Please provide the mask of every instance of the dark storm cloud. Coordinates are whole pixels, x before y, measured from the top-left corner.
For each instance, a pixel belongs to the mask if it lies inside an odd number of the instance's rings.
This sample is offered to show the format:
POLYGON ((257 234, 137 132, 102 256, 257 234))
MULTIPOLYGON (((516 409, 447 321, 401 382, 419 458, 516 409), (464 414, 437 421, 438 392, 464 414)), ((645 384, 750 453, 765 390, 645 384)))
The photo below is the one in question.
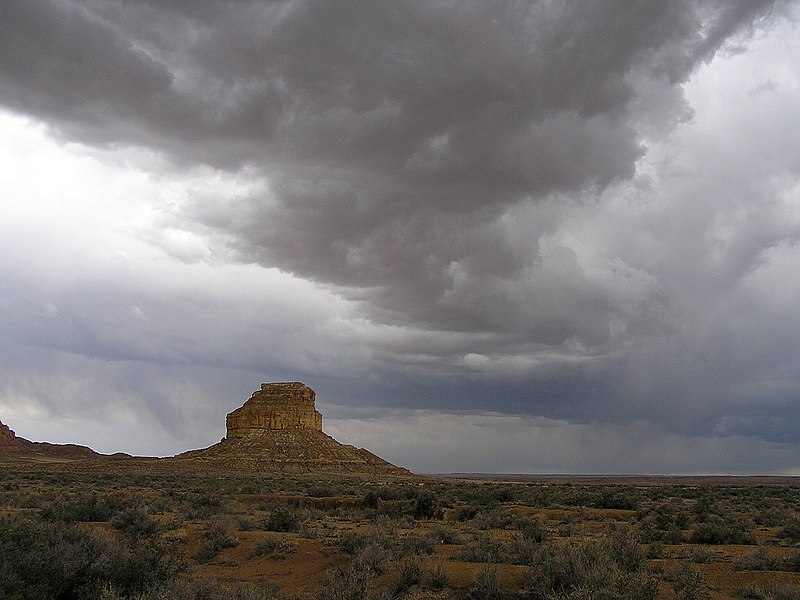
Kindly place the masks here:
MULTIPOLYGON (((292 342, 292 318, 275 340, 285 345, 280 352, 248 329, 252 305, 231 322, 187 295, 168 296, 96 282, 64 293, 49 314, 20 300, 8 335, 58 352, 188 368, 199 365, 317 374, 344 404, 479 409, 542 415, 572 423, 628 423, 638 420, 699 436, 752 436, 790 442, 798 389, 793 369, 800 347, 782 324, 794 318, 796 293, 776 291, 793 266, 781 263, 781 250, 798 241, 798 229, 776 201, 798 174, 796 142, 779 105, 761 119, 729 119, 737 135, 663 142, 693 116, 683 85, 722 48, 732 53, 789 3, 761 0, 437 2, 231 1, 13 0, 0 4, 0 105, 42 121, 61 139, 108 146, 138 145, 162 153, 180 169, 203 163, 255 184, 233 198, 193 193, 173 215, 175 230, 227 243, 225 260, 276 267, 350 299, 347 317, 320 321, 292 342), (337 360, 362 365, 343 372, 371 375, 355 384, 343 380, 337 360), (147 326, 131 321, 137 309, 154 320, 147 326)), ((190 263, 200 255, 183 246, 170 255, 190 263)), ((761 97, 781 88, 777 80, 763 83, 761 97)), ((280 318, 258 326, 272 333, 280 318)))

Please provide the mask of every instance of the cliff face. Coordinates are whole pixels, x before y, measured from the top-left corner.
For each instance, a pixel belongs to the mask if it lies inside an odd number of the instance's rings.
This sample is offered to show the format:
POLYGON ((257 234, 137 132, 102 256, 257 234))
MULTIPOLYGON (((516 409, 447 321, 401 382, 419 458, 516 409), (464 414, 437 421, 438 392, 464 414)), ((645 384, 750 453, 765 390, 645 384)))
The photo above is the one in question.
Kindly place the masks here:
POLYGON ((243 406, 228 414, 226 419, 227 439, 244 438, 263 435, 268 431, 295 429, 322 431, 322 416, 315 408, 315 393, 310 387, 298 382, 288 382, 284 383, 264 383, 243 406))

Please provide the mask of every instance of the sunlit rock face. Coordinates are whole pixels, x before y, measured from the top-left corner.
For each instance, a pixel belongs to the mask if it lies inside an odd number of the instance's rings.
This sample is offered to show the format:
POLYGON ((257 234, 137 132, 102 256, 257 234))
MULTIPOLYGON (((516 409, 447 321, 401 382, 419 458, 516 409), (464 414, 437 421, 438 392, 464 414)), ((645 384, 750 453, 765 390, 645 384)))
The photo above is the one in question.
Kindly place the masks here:
POLYGON ((303 383, 295 382, 286 382, 282 383, 261 383, 261 389, 256 391, 244 405, 228 414, 226 420, 227 438, 232 439, 263 435, 269 431, 296 429, 322 431, 322 416, 315 408, 315 392, 303 383))

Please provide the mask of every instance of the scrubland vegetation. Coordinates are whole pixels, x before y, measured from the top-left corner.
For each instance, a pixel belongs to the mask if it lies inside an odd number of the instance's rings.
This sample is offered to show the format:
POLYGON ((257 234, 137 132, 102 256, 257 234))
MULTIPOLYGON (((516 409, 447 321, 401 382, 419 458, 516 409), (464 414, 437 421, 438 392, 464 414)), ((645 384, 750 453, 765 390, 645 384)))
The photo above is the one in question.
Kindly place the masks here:
POLYGON ((422 478, 375 480, 353 477, 182 476, 4 471, 0 472, 0 598, 7 600, 87 599, 192 600, 291 598, 314 600, 388 600, 396 598, 430 598, 475 600, 624 599, 716 599, 788 600, 800 598, 800 485, 654 485, 476 481, 422 478))

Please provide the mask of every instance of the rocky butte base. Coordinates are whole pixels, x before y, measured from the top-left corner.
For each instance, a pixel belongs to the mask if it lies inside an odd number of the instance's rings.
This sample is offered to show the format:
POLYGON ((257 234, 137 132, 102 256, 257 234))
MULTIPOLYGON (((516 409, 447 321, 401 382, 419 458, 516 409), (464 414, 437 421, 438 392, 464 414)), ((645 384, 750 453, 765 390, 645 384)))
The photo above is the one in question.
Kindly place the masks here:
POLYGON ((227 415, 226 422, 227 435, 221 442, 205 449, 187 452, 166 460, 198 463, 198 467, 222 468, 236 470, 274 472, 314 472, 337 471, 372 474, 409 475, 409 471, 395 466, 366 450, 339 443, 322 431, 322 416, 315 408, 316 393, 311 388, 300 382, 264 383, 245 404, 227 415))
POLYGON ((0 447, 7 448, 16 448, 22 445, 21 444, 13 431, 0 421, 0 447))

